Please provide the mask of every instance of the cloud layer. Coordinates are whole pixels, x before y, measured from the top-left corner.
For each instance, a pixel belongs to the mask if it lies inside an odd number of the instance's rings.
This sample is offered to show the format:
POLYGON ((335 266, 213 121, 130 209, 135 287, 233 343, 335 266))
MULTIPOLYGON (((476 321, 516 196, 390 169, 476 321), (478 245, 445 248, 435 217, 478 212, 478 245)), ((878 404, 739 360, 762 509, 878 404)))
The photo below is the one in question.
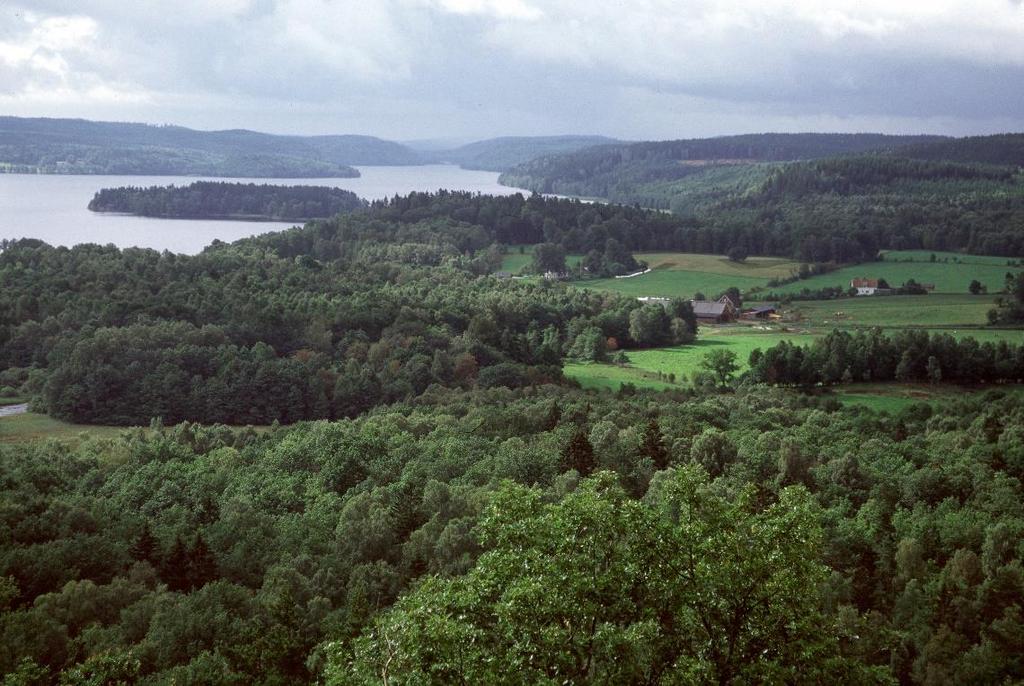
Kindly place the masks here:
POLYGON ((396 138, 585 132, 636 138, 665 138, 767 130, 867 130, 966 133, 1024 129, 1024 7, 1016 0, 756 0, 634 0, 627 2, 596 0, 178 0, 174 3, 112 0, 17 0, 0 5, 0 113, 172 122, 204 128, 245 127, 294 133, 361 132, 396 138))

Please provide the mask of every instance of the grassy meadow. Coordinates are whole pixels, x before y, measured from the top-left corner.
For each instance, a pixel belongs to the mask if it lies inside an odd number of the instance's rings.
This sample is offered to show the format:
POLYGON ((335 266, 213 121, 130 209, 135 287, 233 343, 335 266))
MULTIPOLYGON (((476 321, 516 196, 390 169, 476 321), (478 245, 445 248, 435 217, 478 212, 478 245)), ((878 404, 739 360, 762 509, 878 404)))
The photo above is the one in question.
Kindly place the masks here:
POLYGON ((62 442, 77 443, 92 438, 115 437, 125 430, 125 427, 116 427, 70 424, 39 413, 30 412, 6 417, 0 417, 0 444, 32 442, 47 439, 55 439, 62 442))
POLYGON ((976 279, 993 294, 1003 289, 1006 272, 1016 273, 1022 270, 1019 266, 1009 266, 1007 258, 936 253, 936 262, 930 260, 930 251, 891 251, 886 253, 881 261, 845 267, 830 273, 816 276, 780 287, 771 289, 775 294, 798 293, 805 288, 813 290, 836 286, 848 287, 854 278, 884 279, 894 288, 911 279, 921 283, 935 284, 934 294, 967 294, 970 282, 976 279))
POLYGON ((994 307, 994 295, 946 294, 930 294, 914 296, 889 296, 846 298, 820 301, 795 301, 786 309, 804 326, 819 328, 828 328, 858 326, 877 326, 889 328, 924 327, 978 327, 987 325, 987 312, 994 307))
POLYGON ((711 297, 733 286, 739 287, 743 291, 754 288, 763 288, 771 278, 787 278, 799 267, 799 263, 779 258, 752 257, 742 263, 731 262, 724 256, 714 255, 671 253, 644 253, 635 255, 637 259, 646 262, 652 271, 636 277, 587 280, 576 284, 582 287, 611 291, 635 297, 673 297, 692 298, 697 291, 711 297))

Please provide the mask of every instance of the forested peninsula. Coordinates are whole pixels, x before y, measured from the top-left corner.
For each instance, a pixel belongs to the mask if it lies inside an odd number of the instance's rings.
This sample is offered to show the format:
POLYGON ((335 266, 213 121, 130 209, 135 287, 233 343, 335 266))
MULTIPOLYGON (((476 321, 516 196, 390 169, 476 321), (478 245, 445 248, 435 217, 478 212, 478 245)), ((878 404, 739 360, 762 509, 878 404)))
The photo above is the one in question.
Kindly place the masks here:
POLYGON ((291 186, 200 181, 186 186, 123 187, 103 189, 97 192, 87 207, 92 211, 125 213, 152 217, 198 219, 228 219, 302 221, 332 217, 337 214, 366 207, 366 203, 351 191, 323 186, 291 186))

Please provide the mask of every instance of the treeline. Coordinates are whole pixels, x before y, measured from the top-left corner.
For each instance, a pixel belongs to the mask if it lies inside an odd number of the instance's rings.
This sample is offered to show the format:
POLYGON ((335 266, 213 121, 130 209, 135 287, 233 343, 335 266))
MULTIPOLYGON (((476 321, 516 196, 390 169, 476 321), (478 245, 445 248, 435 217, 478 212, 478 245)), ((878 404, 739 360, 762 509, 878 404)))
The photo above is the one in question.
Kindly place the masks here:
POLYGON ((894 417, 825 407, 765 388, 688 399, 680 395, 615 398, 548 386, 515 390, 443 390, 348 421, 303 424, 259 433, 190 425, 127 431, 120 438, 0 446, 0 528, 0 674, 11 683, 368 683, 416 681, 629 683, 819 681, 842 683, 1005 683, 1022 679, 1024 406, 1017 395, 994 393, 936 408, 921 404, 894 417))
POLYGON ((1024 345, 1015 345, 1004 342, 980 342, 970 337, 958 339, 948 334, 930 334, 926 331, 904 330, 887 337, 878 329, 853 333, 836 330, 806 346, 795 345, 784 341, 770 348, 753 351, 750 356, 750 379, 756 382, 794 386, 828 385, 866 381, 884 382, 888 381, 971 384, 994 383, 1020 383, 1024 378, 1024 345))
POLYGON ((319 186, 282 186, 200 181, 184 186, 123 187, 100 189, 87 206, 91 211, 128 213, 143 216, 185 218, 238 218, 298 221, 330 217, 338 213, 355 210, 365 206, 365 202, 352 192, 344 189, 319 186))
MULTIPOLYGON (((112 424, 148 423, 151 418, 244 424, 353 416, 378 405, 420 395, 433 385, 456 387, 526 386, 560 379, 560 362, 582 332, 596 330, 622 348, 641 347, 692 338, 696 323, 674 317, 645 318, 639 327, 633 314, 645 306, 634 299, 546 284, 513 283, 479 275, 496 267, 492 250, 467 259, 433 224, 386 225, 401 235, 405 229, 436 243, 381 243, 367 238, 324 244, 320 256, 344 249, 333 259, 276 255, 271 246, 324 229, 318 225, 211 248, 196 257, 92 245, 56 249, 31 239, 3 244, 0 254, 0 367, 32 370, 29 386, 41 409, 66 420, 112 424)), ((338 222, 354 229, 362 224, 352 218, 338 222)))

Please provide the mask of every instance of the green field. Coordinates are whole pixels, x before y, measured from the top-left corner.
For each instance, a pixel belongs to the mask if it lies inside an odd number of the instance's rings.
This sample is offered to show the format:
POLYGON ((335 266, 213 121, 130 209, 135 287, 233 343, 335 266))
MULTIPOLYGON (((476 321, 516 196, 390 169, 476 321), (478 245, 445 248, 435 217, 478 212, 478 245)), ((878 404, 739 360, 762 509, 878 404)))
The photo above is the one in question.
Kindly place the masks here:
MULTIPOLYGON (((509 272, 515 275, 520 273, 523 268, 527 267, 531 263, 532 257, 532 246, 524 246, 524 252, 520 254, 518 246, 511 246, 509 252, 503 256, 500 271, 509 272)), ((567 266, 572 267, 577 266, 582 259, 583 255, 567 255, 566 260, 567 266)))
POLYGON ((114 437, 124 431, 126 427, 116 427, 70 424, 52 418, 44 414, 30 412, 6 417, 0 417, 0 443, 16 443, 36 441, 52 438, 64 442, 78 442, 89 438, 114 437))
POLYGON ((983 326, 987 323, 987 312, 994 307, 994 295, 973 295, 930 294, 917 296, 884 296, 849 298, 821 301, 794 301, 788 310, 799 317, 802 325, 828 328, 854 326, 909 327, 938 327, 983 326))
POLYGON ((845 267, 827 274, 816 276, 771 290, 779 294, 800 292, 804 288, 815 290, 827 287, 840 286, 847 289, 854 278, 884 279, 894 288, 911 279, 921 283, 935 284, 935 293, 966 294, 971 280, 976 279, 988 288, 990 294, 1002 290, 1006 272, 1017 273, 1022 268, 1008 266, 1006 258, 983 256, 955 255, 959 262, 955 262, 951 253, 936 253, 937 260, 949 258, 949 262, 940 261, 930 262, 930 252, 922 251, 887 252, 883 261, 845 267), (911 262, 905 260, 920 260, 911 262))
POLYGON ((671 388, 678 388, 680 384, 675 384, 659 379, 656 374, 652 374, 631 366, 622 367, 610 364, 566 362, 562 370, 566 377, 576 380, 583 388, 592 389, 605 389, 617 391, 623 383, 633 383, 636 387, 657 390, 663 390, 671 388))
POLYGON ((731 262, 723 256, 713 255, 674 253, 644 253, 635 255, 637 259, 646 262, 653 271, 643 275, 629 278, 595 279, 575 283, 581 287, 612 291, 635 297, 674 297, 691 298, 700 291, 710 298, 733 286, 738 287, 743 291, 758 287, 764 288, 769 279, 789 277, 800 265, 790 260, 775 258, 752 257, 742 263, 731 262))
POLYGON ((26 396, 8 396, 4 397, 0 397, 0 407, 4 406, 21 404, 29 402, 29 398, 26 396))
POLYGON ((701 327, 699 339, 690 345, 673 347, 625 351, 630 363, 622 367, 610 364, 591 364, 567 363, 564 368, 565 376, 577 380, 584 388, 606 388, 617 389, 621 383, 628 382, 640 387, 658 389, 681 386, 699 366, 702 359, 712 348, 725 347, 736 354, 741 371, 747 370, 749 355, 754 349, 770 347, 784 340, 800 344, 810 343, 816 336, 808 333, 776 332, 757 332, 748 327, 722 328, 701 327), (674 385, 658 374, 674 374, 676 378, 674 385))
POLYGON ((937 402, 961 397, 966 394, 983 393, 996 388, 1016 394, 1024 392, 1021 386, 976 387, 968 388, 951 385, 932 386, 927 384, 901 384, 897 383, 883 384, 864 383, 851 385, 836 389, 835 396, 843 405, 866 407, 876 411, 896 412, 920 402, 937 402))

